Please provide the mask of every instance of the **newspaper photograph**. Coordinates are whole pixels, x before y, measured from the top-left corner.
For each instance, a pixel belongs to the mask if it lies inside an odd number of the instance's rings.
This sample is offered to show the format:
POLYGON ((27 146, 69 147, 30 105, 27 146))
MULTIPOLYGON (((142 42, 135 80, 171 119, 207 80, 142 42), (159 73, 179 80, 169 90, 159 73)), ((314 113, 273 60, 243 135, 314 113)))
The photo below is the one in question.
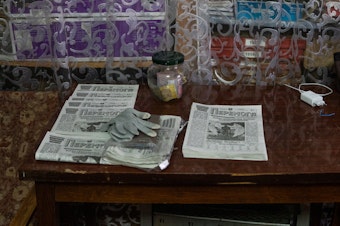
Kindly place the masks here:
POLYGON ((54 161, 97 164, 118 165, 124 165, 146 169, 152 169, 157 167, 164 170, 168 165, 177 136, 183 126, 183 121, 179 116, 165 115, 152 115, 151 121, 160 124, 161 128, 157 130, 157 137, 149 137, 143 134, 134 137, 131 141, 123 142, 114 142, 107 133, 107 137, 101 136, 69 134, 70 135, 51 132, 47 132, 35 155, 36 160, 54 161))
POLYGON ((263 128, 262 105, 207 105, 196 103, 192 103, 187 130, 185 136, 182 149, 184 157, 189 158, 225 159, 242 160, 264 161, 268 160, 263 128))

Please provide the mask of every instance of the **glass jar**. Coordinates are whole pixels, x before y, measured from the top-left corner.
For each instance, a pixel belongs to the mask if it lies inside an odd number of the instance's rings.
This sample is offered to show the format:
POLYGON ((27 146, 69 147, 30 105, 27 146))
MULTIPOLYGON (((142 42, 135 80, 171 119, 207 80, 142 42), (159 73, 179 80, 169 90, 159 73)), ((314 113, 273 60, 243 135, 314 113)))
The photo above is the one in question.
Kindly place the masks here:
POLYGON ((151 90, 160 100, 165 101, 169 101, 173 99, 178 99, 182 97, 183 91, 183 85, 187 82, 185 69, 183 64, 184 62, 184 55, 181 53, 173 51, 161 51, 153 54, 152 58, 153 64, 149 68, 147 72, 147 77, 148 85, 151 90))

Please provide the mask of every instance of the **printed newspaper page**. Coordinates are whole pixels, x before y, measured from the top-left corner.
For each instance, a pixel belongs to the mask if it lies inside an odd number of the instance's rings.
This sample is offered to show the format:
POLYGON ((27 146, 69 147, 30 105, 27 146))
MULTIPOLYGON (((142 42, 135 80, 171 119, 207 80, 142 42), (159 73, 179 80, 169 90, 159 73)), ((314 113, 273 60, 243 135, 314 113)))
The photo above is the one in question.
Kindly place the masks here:
POLYGON ((191 158, 224 159, 265 161, 268 160, 263 128, 262 109, 262 105, 205 105, 197 103, 193 103, 191 109, 188 125, 182 149, 184 157, 191 158))
POLYGON ((74 92, 64 104, 50 132, 46 134, 45 138, 42 142, 44 146, 44 155, 37 150, 36 159, 45 160, 62 161, 71 160, 74 153, 90 153, 94 156, 101 156, 101 153, 97 153, 100 145, 107 141, 112 137, 106 132, 100 132, 100 128, 121 112, 127 108, 134 108, 135 103, 139 87, 138 85, 123 85, 101 84, 78 84, 74 92), (75 143, 78 145, 84 142, 88 144, 88 148, 92 143, 97 148, 92 148, 95 153, 91 153, 89 149, 73 149, 67 145, 75 143), (63 146, 68 147, 67 151, 60 151, 63 146), (55 144, 61 142, 58 146, 55 144), (81 140, 81 136, 85 141, 81 140), (59 157, 65 155, 63 158, 59 157))
MULTIPOLYGON (((102 85, 94 84, 79 84, 76 88, 72 95, 65 103, 51 131, 62 134, 87 133, 99 133, 95 135, 100 135, 99 129, 106 123, 117 116, 121 112, 127 108, 134 108, 139 86, 137 85, 116 85, 100 84, 102 85)), ((105 138, 108 134, 106 133, 100 133, 105 138)))
POLYGON ((152 169, 156 167, 164 169, 169 165, 169 161, 172 153, 173 147, 179 131, 182 125, 182 120, 179 116, 165 115, 159 116, 153 114, 150 120, 161 125, 161 128, 157 130, 157 136, 152 138, 142 134, 127 142, 115 142, 108 137, 89 135, 69 135, 50 132, 46 134, 37 151, 34 157, 38 160, 69 162, 116 165, 124 165, 147 169, 152 169))
POLYGON ((120 98, 118 99, 126 98, 132 100, 136 100, 138 90, 139 86, 137 85, 125 85, 97 84, 78 84, 75 90, 74 91, 72 96, 80 98, 80 97, 87 98, 93 98, 97 97, 102 98, 120 98))
POLYGON ((35 159, 40 160, 52 161, 71 162, 86 163, 99 164, 104 151, 105 151, 105 143, 111 138, 107 137, 108 138, 89 136, 81 136, 60 134, 51 132, 47 132, 44 138, 35 154, 35 159))
POLYGON ((162 128, 155 130, 157 134, 156 138, 151 138, 141 133, 130 141, 124 142, 114 142, 108 132, 102 132, 100 128, 119 114, 119 113, 128 108, 134 108, 138 90, 138 85, 122 85, 82 84, 77 86, 73 94, 65 103, 51 131, 47 132, 35 155, 36 160, 69 162, 99 164, 123 165, 146 169, 152 169, 156 167, 164 170, 168 165, 176 138, 184 123, 181 117, 169 115, 151 115, 149 121, 160 124, 162 128))

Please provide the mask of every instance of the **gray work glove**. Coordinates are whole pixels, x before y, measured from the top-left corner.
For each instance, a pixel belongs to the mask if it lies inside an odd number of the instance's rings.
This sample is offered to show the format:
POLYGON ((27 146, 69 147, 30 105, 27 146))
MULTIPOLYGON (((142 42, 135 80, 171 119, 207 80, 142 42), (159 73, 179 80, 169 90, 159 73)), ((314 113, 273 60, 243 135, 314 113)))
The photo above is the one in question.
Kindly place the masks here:
POLYGON ((141 112, 131 108, 128 108, 120 113, 119 115, 108 122, 105 129, 111 136, 115 141, 127 141, 131 140, 135 135, 139 135, 139 131, 140 131, 148 136, 153 137, 158 136, 154 129, 159 129, 161 125, 145 120, 150 118, 150 113, 145 112, 141 112))

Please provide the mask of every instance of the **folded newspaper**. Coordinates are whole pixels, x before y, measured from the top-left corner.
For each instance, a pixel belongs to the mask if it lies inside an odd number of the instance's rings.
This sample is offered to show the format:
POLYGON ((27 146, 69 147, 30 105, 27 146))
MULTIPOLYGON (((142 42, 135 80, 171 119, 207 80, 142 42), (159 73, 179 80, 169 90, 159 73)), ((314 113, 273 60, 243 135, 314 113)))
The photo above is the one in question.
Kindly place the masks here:
POLYGON ((78 85, 71 97, 65 103, 51 131, 47 132, 35 154, 36 160, 69 162, 98 164, 121 165, 130 166, 149 170, 152 169, 165 169, 168 165, 177 136, 185 124, 181 117, 170 115, 151 115, 150 121, 160 124, 161 128, 157 130, 157 136, 153 138, 147 136, 143 134, 136 136, 130 141, 126 142, 114 142, 108 132, 101 132, 100 128, 125 109, 134 107, 138 89, 138 85, 107 85, 83 84, 78 85))
POLYGON ((116 142, 111 139, 109 135, 104 135, 101 133, 91 133, 91 135, 73 133, 63 134, 48 131, 36 152, 35 157, 38 160, 85 163, 97 164, 122 165, 145 169, 165 169, 168 165, 172 154, 173 146, 175 142, 182 125, 182 120, 179 116, 165 115, 158 116, 152 115, 151 121, 161 124, 161 128, 157 130, 157 136, 152 138, 142 134, 135 137, 130 141, 126 142, 116 142))
POLYGON ((207 105, 196 103, 192 103, 191 110, 186 133, 182 149, 184 157, 189 158, 225 159, 244 160, 251 160, 264 161, 268 160, 264 134, 262 114, 262 109, 261 105, 207 105))

